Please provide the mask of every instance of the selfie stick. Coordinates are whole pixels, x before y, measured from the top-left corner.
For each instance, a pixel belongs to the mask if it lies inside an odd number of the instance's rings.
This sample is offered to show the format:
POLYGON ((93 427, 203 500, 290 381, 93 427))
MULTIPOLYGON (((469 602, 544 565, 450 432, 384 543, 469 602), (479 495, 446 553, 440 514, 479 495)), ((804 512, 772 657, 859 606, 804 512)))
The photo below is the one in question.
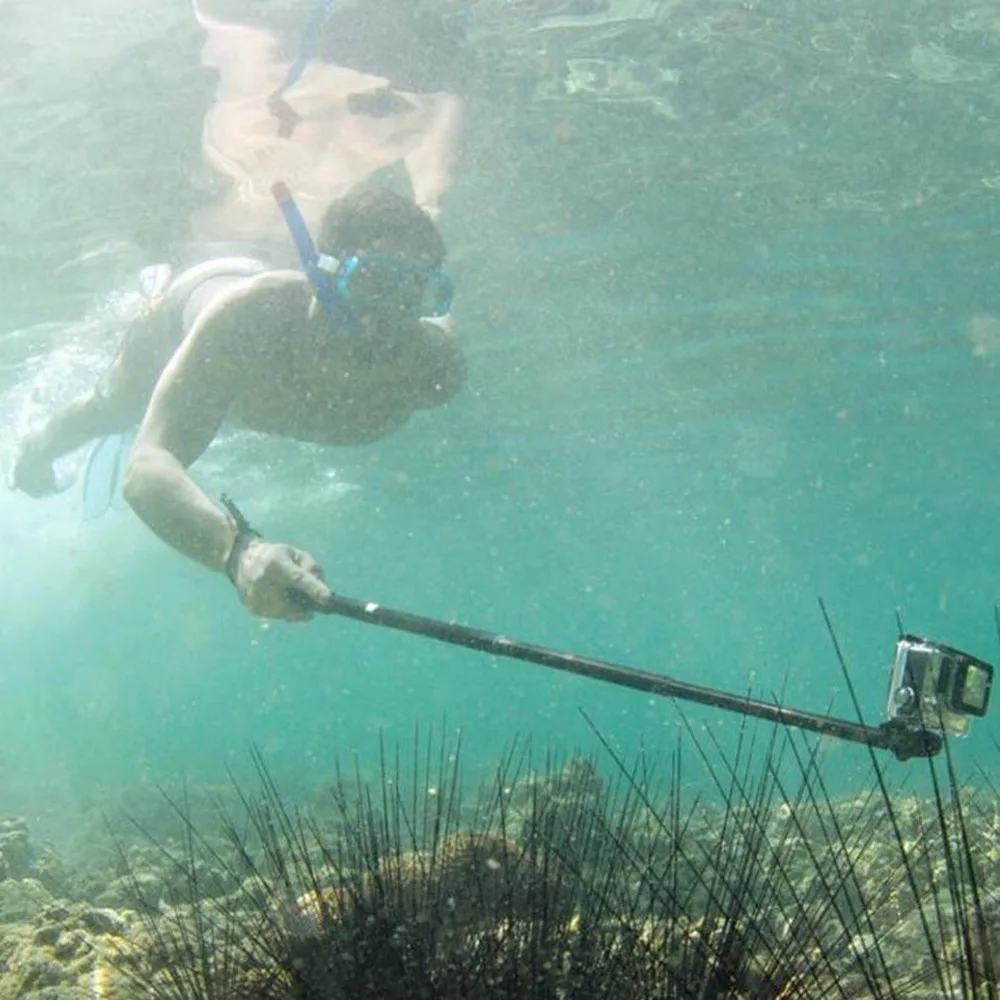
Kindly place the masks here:
POLYGON ((634 689, 659 697, 671 697, 706 705, 792 727, 892 751, 899 760, 936 755, 942 747, 942 737, 928 730, 915 731, 897 720, 873 727, 801 711, 675 680, 663 675, 518 641, 505 636, 384 607, 374 602, 364 602, 333 594, 324 601, 309 605, 309 611, 339 616, 418 635, 485 653, 528 662, 604 682, 634 689))
MULTIPOLYGON (((506 636, 384 607, 374 602, 363 602, 332 593, 323 601, 314 601, 298 590, 291 595, 304 611, 334 615, 414 634, 484 653, 533 663, 553 669, 641 691, 659 697, 671 697, 703 704, 782 725, 892 751, 899 760, 933 756, 941 750, 943 742, 941 735, 926 729, 914 730, 897 718, 875 727, 800 711, 713 689, 674 680, 663 675, 514 640, 506 636)), ((221 501, 235 521, 237 540, 245 533, 257 534, 229 496, 223 494, 221 501)))

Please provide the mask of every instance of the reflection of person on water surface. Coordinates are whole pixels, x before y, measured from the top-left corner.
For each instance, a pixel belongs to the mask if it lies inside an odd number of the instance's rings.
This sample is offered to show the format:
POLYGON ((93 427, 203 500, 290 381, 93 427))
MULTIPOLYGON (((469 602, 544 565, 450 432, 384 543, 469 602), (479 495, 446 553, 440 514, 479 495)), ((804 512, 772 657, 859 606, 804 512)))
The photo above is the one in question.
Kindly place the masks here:
POLYGON ((328 203, 384 167, 404 163, 416 203, 435 217, 448 184, 462 102, 454 90, 462 56, 458 40, 435 15, 420 12, 415 0, 362 0, 318 8, 292 56, 272 30, 227 22, 206 11, 204 2, 196 5, 196 15, 206 34, 202 61, 220 74, 215 101, 204 119, 203 146, 205 159, 233 182, 222 202, 200 213, 194 224, 195 234, 208 238, 277 235, 270 185, 278 176, 288 181, 310 226, 317 226, 328 203))

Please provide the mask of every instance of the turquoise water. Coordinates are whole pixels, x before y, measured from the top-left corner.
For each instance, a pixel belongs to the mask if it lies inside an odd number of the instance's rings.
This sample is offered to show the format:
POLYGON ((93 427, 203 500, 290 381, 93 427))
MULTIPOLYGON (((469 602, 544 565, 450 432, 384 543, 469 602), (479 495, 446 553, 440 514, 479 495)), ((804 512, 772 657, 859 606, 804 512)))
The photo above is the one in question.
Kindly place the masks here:
MULTIPOLYGON (((738 692, 750 689, 809 711, 852 714, 816 599, 827 601, 869 720, 879 722, 899 606, 910 630, 994 657, 996 438, 995 234, 999 211, 988 192, 875 211, 837 207, 800 213, 757 178, 796 170, 774 141, 690 129, 632 106, 509 102, 510 81, 488 87, 488 64, 473 81, 441 218, 459 288, 454 314, 471 369, 467 388, 446 408, 419 414, 391 438, 359 449, 319 449, 229 431, 194 468, 210 493, 230 492, 263 534, 315 552, 336 592, 738 692), (745 190, 707 169, 731 150, 748 171, 745 190), (677 157, 692 156, 695 166, 678 179, 677 157)), ((57 831, 93 795, 185 776, 215 782, 259 744, 276 774, 308 781, 328 774, 337 756, 373 749, 380 734, 407 742, 417 721, 462 730, 471 763, 490 761, 515 736, 562 747, 595 745, 580 709, 621 749, 671 748, 679 723, 666 701, 344 620, 265 625, 246 614, 226 581, 173 555, 125 509, 84 523, 78 486, 49 501, 0 492, 0 550, 6 578, 0 622, 0 812, 20 812, 57 831)), ((3 315, 0 456, 8 469, 20 434, 48 409, 87 387, 115 348, 114 308, 154 251, 198 252, 186 228, 193 205, 207 200, 198 145, 201 99, 212 91, 197 63, 198 31, 181 10, 156 27, 111 8, 89 21, 22 27, 32 50, 2 96, 30 169, 4 168, 19 193, 4 230, 9 311, 3 315), (126 115, 170 104, 169 129, 126 115), (84 57, 56 29, 105 42, 84 57), (90 134, 96 163, 79 170, 78 134, 90 134), (71 100, 73 87, 96 72, 98 81, 71 100)), ((865 762, 862 749, 830 748, 830 768, 846 780, 865 762)), ((733 740, 739 718, 692 708, 690 717, 733 740)), ((794 176, 819 192, 831 178, 809 167, 794 176)), ((907 158, 909 150, 873 129, 868 138, 907 158)), ((988 720, 961 751, 989 747, 988 720)), ((824 154, 842 164, 834 133, 824 154)))

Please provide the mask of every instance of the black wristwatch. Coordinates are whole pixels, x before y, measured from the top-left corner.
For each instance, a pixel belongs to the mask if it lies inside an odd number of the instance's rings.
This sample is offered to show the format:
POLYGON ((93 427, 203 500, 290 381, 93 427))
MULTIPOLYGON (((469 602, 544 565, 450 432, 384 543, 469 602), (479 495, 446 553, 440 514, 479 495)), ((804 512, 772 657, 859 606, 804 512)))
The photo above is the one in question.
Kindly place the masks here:
POLYGON ((253 540, 261 537, 260 533, 252 527, 239 509, 228 495, 222 494, 221 501, 234 520, 236 528, 236 534, 225 563, 225 573, 235 587, 240 560, 246 549, 253 540))

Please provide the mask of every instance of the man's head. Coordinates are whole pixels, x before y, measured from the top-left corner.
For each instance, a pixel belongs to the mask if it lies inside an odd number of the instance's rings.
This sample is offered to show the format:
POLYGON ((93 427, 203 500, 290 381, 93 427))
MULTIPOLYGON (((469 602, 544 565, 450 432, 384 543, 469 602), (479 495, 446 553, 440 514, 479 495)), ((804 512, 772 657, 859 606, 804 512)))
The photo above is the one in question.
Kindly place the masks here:
POLYGON ((437 267, 443 262, 446 252, 444 241, 429 215, 411 201, 386 188, 357 188, 331 204, 324 215, 318 242, 320 251, 339 259, 369 251, 401 254, 437 267))
POLYGON ((320 252, 337 260, 334 286, 345 308, 366 326, 382 327, 422 316, 441 315, 450 309, 452 283, 439 269, 445 255, 445 245, 431 218, 411 201, 383 188, 355 190, 330 206, 323 220, 319 241, 320 252))

